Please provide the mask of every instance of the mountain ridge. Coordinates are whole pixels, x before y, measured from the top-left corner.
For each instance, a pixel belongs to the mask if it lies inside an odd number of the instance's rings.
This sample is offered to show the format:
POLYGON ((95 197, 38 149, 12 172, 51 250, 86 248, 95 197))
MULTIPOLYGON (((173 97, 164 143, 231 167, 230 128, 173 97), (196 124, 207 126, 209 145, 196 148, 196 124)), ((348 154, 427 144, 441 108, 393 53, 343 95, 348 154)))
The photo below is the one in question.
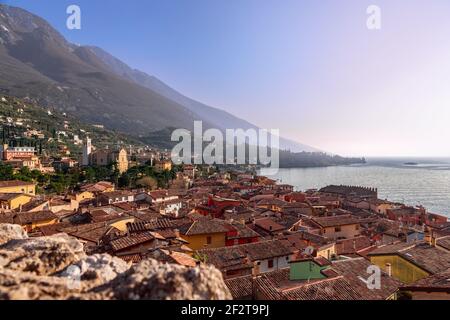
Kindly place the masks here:
MULTIPOLYGON (((259 129, 256 125, 235 116, 223 110, 212 107, 185 96, 155 77, 133 68, 104 50, 94 46, 77 46, 66 40, 62 35, 43 19, 20 8, 0 4, 0 89, 3 93, 20 97, 31 97, 37 99, 42 105, 53 106, 76 115, 82 120, 91 123, 100 123, 111 129, 116 129, 137 136, 144 136, 151 132, 161 130, 168 127, 175 127, 191 129, 195 120, 203 120, 205 128, 232 129, 259 129)), ((318 151, 317 149, 280 137, 280 148, 295 151, 318 151)))
MULTIPOLYGON (((122 61, 101 48, 96 46, 88 46, 102 61, 108 64, 114 70, 118 73, 143 86, 149 88, 174 101, 184 106, 191 111, 201 115, 207 122, 215 124, 216 128, 223 130, 230 128, 240 128, 245 130, 250 129, 259 129, 259 127, 244 119, 239 118, 228 112, 222 109, 209 106, 186 96, 174 89, 156 77, 148 74, 138 69, 133 69, 122 61)), ((302 151, 315 152, 321 150, 281 137, 280 138, 280 148, 295 151, 302 151)))

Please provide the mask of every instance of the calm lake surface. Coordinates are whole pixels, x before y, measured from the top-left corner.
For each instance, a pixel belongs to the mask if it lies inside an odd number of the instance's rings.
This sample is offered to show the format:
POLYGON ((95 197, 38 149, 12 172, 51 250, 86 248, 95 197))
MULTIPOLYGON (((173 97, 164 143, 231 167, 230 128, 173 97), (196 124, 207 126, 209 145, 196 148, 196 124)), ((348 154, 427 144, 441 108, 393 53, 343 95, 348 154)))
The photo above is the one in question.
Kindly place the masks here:
POLYGON ((332 184, 357 185, 378 188, 379 198, 402 202, 409 205, 423 205, 431 212, 445 215, 450 217, 450 159, 446 158, 370 158, 365 165, 340 166, 336 167, 280 169, 277 175, 269 178, 276 179, 281 183, 293 185, 299 191, 315 188, 320 188, 332 184))

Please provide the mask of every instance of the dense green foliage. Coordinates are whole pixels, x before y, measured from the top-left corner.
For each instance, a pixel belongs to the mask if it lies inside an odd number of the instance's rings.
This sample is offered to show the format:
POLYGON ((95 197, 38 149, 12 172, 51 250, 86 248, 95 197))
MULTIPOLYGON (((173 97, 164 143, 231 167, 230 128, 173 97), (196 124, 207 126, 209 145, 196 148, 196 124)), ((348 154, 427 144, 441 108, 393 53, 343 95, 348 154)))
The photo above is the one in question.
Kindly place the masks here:
POLYGON ((82 122, 76 118, 56 110, 50 110, 40 106, 34 102, 7 96, 5 101, 0 100, 0 135, 1 143, 7 143, 11 146, 34 146, 39 155, 45 154, 48 156, 60 156, 61 152, 61 147, 65 146, 76 159, 81 153, 81 145, 74 145, 74 136, 77 135, 80 139, 84 139, 88 135, 95 143, 98 148, 102 148, 106 146, 117 146, 118 144, 123 146, 134 145, 141 145, 140 142, 126 135, 109 130, 96 127, 82 122), (40 132, 44 137, 35 136, 25 137, 23 133, 30 129, 40 132))
POLYGON ((180 170, 180 166, 174 166, 171 171, 156 172, 150 165, 145 165, 133 167, 121 175, 115 165, 80 168, 75 168, 50 174, 44 174, 37 170, 30 170, 25 167, 15 172, 11 166, 0 162, 0 181, 9 180, 16 180, 34 182, 38 185, 38 192, 43 193, 55 193, 62 194, 71 190, 76 190, 79 185, 83 183, 94 183, 100 181, 111 181, 121 188, 150 187, 143 182, 143 178, 152 178, 156 183, 154 187, 164 188, 168 187, 170 182, 176 177, 176 173, 180 170))

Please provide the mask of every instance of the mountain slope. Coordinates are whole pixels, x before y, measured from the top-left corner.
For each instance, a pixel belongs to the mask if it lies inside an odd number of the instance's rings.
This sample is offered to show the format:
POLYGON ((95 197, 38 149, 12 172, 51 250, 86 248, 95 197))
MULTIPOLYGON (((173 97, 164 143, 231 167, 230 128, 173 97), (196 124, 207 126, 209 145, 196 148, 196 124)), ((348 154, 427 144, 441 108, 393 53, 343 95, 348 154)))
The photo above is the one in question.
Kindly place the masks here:
MULTIPOLYGON (((165 97, 174 101, 201 116, 203 120, 213 124, 215 128, 224 130, 228 128, 258 129, 257 126, 245 120, 239 118, 221 109, 211 107, 202 103, 189 98, 178 92, 157 78, 139 70, 133 69, 101 48, 89 46, 90 51, 109 66, 110 70, 118 75, 143 86, 149 88, 165 97)), ((289 140, 290 139, 280 138, 281 149, 290 149, 295 152, 304 151, 312 152, 319 150, 312 147, 289 140)))
POLYGON ((189 110, 155 92, 120 77, 109 71, 107 66, 89 51, 70 44, 57 32, 43 20, 21 9, 0 5, 0 89, 10 95, 21 97, 29 96, 37 99, 39 103, 48 106, 54 106, 77 115, 83 120, 93 123, 101 123, 107 126, 137 135, 164 128, 168 126, 190 128, 195 120, 200 118, 189 110))
MULTIPOLYGON (((14 96, 35 98, 41 105, 58 108, 70 113, 89 123, 100 123, 111 129, 116 129, 137 136, 147 136, 150 132, 163 130, 170 127, 192 129, 194 120, 202 120, 205 128, 212 127, 222 129, 231 128, 256 129, 256 126, 229 113, 206 105, 184 96, 158 79, 138 70, 133 69, 121 61, 100 48, 87 46, 77 46, 70 43, 44 20, 22 9, 0 4, 0 92, 14 96)), ((316 149, 285 139, 280 139, 281 148, 296 151, 316 151, 316 149)))

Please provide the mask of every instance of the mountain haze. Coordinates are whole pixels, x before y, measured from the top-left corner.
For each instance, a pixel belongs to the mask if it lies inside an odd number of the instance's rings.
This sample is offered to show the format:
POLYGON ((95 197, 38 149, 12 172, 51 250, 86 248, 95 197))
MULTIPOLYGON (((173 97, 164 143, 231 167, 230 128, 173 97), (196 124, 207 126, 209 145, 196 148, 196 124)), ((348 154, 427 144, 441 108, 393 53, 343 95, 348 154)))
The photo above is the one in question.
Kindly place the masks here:
MULTIPOLYGON (((258 129, 256 126, 225 111, 211 107, 187 97, 178 92, 158 79, 143 72, 132 68, 109 53, 95 46, 77 46, 69 42, 43 19, 22 9, 0 4, 0 91, 13 96, 32 98, 42 105, 68 112, 87 122, 104 124, 108 128, 125 132, 137 136, 145 136, 154 131, 163 130, 170 127, 192 129, 194 120, 202 120, 205 128, 258 129)), ((285 139, 280 139, 281 148, 296 151, 316 151, 316 149, 285 139)))

